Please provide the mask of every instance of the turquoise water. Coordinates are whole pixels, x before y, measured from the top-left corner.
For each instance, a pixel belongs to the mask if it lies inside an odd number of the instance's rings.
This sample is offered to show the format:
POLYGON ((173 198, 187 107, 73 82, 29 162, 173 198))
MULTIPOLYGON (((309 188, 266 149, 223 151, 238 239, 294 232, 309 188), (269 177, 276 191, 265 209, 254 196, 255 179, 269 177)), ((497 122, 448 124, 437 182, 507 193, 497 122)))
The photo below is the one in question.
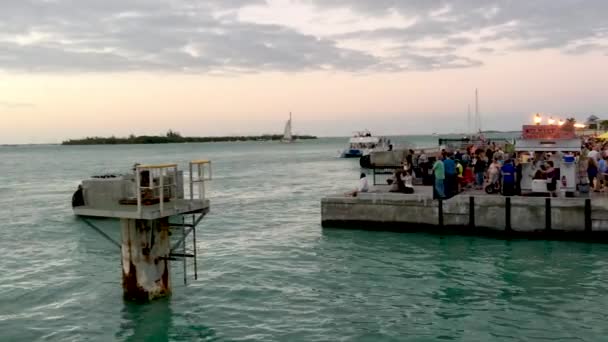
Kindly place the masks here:
MULTIPOLYGON (((608 245, 541 241, 508 241, 480 238, 322 229, 320 225, 320 199, 324 194, 342 192, 355 187, 359 170, 356 160, 336 160, 337 150, 345 145, 344 139, 323 139, 291 145, 271 143, 235 143, 128 146, 38 146, 0 147, 0 251, 0 341, 427 341, 446 340, 469 341, 604 341, 608 335, 608 245), (199 229, 199 279, 184 287, 179 265, 173 270, 174 296, 145 305, 123 303, 119 252, 71 214, 70 196, 80 180, 94 174, 125 171, 135 162, 182 162, 202 158, 213 159, 215 178, 211 185, 212 211, 199 229)), ((100 221, 110 233, 117 233, 117 225, 112 221, 100 221)))

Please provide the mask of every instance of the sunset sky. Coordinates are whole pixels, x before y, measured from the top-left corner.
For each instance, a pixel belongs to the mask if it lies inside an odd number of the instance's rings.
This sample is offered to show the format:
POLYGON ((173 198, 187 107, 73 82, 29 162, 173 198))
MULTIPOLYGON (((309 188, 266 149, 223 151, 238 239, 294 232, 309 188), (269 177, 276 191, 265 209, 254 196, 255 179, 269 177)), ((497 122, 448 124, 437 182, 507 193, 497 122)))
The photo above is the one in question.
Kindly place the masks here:
POLYGON ((519 129, 536 111, 583 119, 592 114, 608 119, 608 0, 491 1, 385 0, 1 0, 0 5, 0 143, 57 143, 64 139, 98 135, 158 134, 172 129, 191 136, 279 133, 291 110, 294 115, 294 132, 324 136, 344 136, 366 127, 381 135, 467 131, 467 105, 474 105, 474 88, 479 88, 482 129, 519 129))

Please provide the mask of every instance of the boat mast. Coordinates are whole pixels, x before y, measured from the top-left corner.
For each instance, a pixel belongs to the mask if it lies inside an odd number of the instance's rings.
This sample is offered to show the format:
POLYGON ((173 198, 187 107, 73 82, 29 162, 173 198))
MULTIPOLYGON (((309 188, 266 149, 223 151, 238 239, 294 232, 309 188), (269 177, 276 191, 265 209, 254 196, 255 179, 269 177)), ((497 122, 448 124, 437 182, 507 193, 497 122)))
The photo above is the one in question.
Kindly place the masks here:
POLYGON ((475 121, 476 126, 475 128, 478 133, 481 133, 481 118, 479 112, 478 90, 476 87, 475 92, 475 121))
POLYGON ((469 103, 467 106, 467 134, 471 134, 472 132, 471 115, 471 107, 469 103))

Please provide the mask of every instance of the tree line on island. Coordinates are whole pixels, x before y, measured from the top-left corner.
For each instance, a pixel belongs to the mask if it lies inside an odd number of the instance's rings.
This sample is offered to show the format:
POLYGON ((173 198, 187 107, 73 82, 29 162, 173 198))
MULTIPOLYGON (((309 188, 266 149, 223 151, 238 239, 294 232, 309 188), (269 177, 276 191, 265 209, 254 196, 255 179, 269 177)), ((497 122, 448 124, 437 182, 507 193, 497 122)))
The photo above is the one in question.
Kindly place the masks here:
MULTIPOLYGON (((132 134, 127 137, 88 137, 80 139, 70 139, 62 142, 62 145, 78 145, 133 144, 153 144, 176 143, 193 143, 216 142, 260 141, 278 141, 282 139, 284 135, 274 134, 268 134, 256 136, 225 136, 203 137, 183 137, 180 133, 170 130, 163 136, 147 136, 149 135, 136 136, 132 134)), ((302 140, 313 139, 317 139, 317 137, 309 135, 295 135, 294 138, 302 140)))

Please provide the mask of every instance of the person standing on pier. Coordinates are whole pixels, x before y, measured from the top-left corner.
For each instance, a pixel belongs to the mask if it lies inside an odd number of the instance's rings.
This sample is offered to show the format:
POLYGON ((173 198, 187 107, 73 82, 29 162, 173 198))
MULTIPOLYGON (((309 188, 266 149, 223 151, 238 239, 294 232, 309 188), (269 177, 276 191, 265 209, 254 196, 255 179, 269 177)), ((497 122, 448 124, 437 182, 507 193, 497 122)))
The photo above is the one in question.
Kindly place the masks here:
POLYGON ((521 183, 523 176, 523 166, 521 161, 519 158, 515 157, 515 172, 516 174, 515 193, 517 196, 521 196, 521 183))
POLYGON ((444 189, 446 197, 451 198, 456 192, 456 186, 457 178, 456 169, 456 165, 453 154, 451 152, 446 154, 448 155, 443 162, 445 175, 444 185, 444 189))
POLYGON ((486 171, 487 165, 487 163, 484 157, 484 153, 482 152, 478 154, 473 166, 476 179, 476 187, 479 191, 483 188, 484 182, 484 176, 486 171))
POLYGON ((597 185, 599 182, 597 179, 598 169, 597 160, 593 157, 589 156, 587 159, 587 170, 589 182, 590 186, 592 187, 594 191, 599 192, 597 185))
POLYGON ((597 190, 602 191, 604 186, 605 186, 605 181, 606 177, 605 176, 608 169, 608 164, 606 160, 608 158, 604 157, 606 156, 600 155, 598 163, 598 168, 597 181, 598 185, 596 187, 597 190))
POLYGON ((515 179, 516 170, 512 163, 511 159, 507 159, 504 164, 501 168, 501 172, 503 177, 502 182, 502 194, 505 196, 513 196, 515 192, 515 185, 516 177, 515 179))
POLYGON ((589 186, 588 167, 590 158, 588 158, 588 153, 586 149, 583 149, 579 159, 578 166, 578 186, 579 196, 584 197, 589 197, 589 190, 590 192, 589 186))
POLYGON ((439 199, 444 199, 445 197, 444 187, 445 173, 444 164, 442 160, 443 158, 442 154, 438 154, 437 159, 432 168, 434 174, 435 182, 434 188, 436 194, 439 199))

